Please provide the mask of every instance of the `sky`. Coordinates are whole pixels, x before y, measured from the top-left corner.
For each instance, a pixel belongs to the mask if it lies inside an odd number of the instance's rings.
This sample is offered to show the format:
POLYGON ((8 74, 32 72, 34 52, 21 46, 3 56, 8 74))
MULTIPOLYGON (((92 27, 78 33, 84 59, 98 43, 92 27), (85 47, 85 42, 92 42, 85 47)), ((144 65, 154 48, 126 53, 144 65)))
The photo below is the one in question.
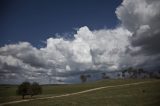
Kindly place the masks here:
POLYGON ((141 68, 152 71, 156 70, 160 70, 160 28, 160 1, 158 0, 105 0, 70 0, 66 1, 62 0, 37 0, 33 1, 29 0, 2 0, 0 4, 0 13, 1 17, 0 22, 0 37, 1 35, 0 44, 0 83, 9 83, 16 84, 26 80, 29 81, 35 81, 44 84, 51 80, 54 82, 61 79, 64 83, 67 82, 77 81, 80 74, 84 73, 107 72, 112 72, 130 67, 141 68))
POLYGON ((2 46, 6 44, 15 43, 19 42, 20 41, 26 41, 37 47, 39 47, 44 46, 43 41, 50 37, 56 37, 55 34, 63 34, 60 36, 67 36, 66 38, 68 38, 67 33, 68 34, 73 34, 69 36, 72 38, 74 33, 76 32, 75 28, 79 28, 83 26, 87 26, 91 29, 100 29, 105 27, 110 28, 114 28, 118 23, 118 21, 115 13, 114 12, 117 6, 121 4, 121 0, 87 0, 53 0, 1 0, 0 6, 1 12, 0 10, 1 15, 0 26, 0 35, 4 37, 0 40, 0 45, 2 46))

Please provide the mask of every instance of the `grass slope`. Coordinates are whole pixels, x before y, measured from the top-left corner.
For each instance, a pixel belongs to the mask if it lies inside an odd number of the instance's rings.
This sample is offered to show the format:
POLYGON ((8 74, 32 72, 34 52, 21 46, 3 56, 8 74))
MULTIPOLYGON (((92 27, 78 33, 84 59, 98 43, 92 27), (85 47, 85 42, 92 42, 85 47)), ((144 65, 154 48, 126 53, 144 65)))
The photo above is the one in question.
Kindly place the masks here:
MULTIPOLYGON (((29 102, 25 102, 14 104, 6 105, 9 106, 29 106, 27 105, 34 106, 78 106, 105 106, 159 106, 160 104, 160 81, 150 80, 154 82, 137 85, 133 85, 120 87, 112 88, 108 88, 95 91, 82 94, 65 97, 50 99, 38 100, 34 100, 29 102)), ((104 86, 117 85, 129 83, 145 81, 146 80, 103 80, 105 81, 100 81, 93 83, 80 84, 72 85, 51 86, 43 86, 43 90, 44 90, 42 97, 50 95, 50 96, 76 92, 88 89, 104 86)), ((11 92, 13 90, 7 90, 11 92)), ((10 93, 10 95, 12 94, 13 96, 13 93, 10 93)), ((9 88, 12 89, 12 88, 13 87, 9 88)))

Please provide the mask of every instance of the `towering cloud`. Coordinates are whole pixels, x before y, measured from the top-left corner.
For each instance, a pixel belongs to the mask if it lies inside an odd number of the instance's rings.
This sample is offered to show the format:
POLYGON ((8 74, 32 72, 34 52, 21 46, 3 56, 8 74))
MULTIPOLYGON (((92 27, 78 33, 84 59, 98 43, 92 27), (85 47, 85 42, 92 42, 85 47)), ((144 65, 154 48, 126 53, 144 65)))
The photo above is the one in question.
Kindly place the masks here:
POLYGON ((92 31, 87 27, 85 26, 80 28, 74 36, 75 39, 71 40, 66 40, 62 38, 49 38, 46 43, 46 47, 38 49, 34 47, 28 42, 21 42, 17 44, 10 44, 0 48, 1 77, 1 81, 8 78, 9 80, 13 76, 17 78, 34 79, 39 79, 42 77, 61 77, 65 77, 88 70, 104 70, 108 71, 117 70, 119 67, 119 63, 124 54, 126 46, 130 45, 129 44, 128 37, 132 35, 130 32, 122 27, 119 27, 115 29, 111 30, 105 29, 92 31))
POLYGON ((159 31, 160 25, 160 11, 160 0, 124 0, 120 6, 116 10, 117 17, 121 21, 121 25, 114 29, 107 29, 95 30, 91 31, 87 26, 82 27, 78 29, 76 34, 74 34, 74 39, 67 40, 62 38, 48 38, 46 41, 46 46, 42 48, 33 47, 30 43, 26 42, 20 42, 16 44, 9 44, 4 46, 0 48, 0 82, 3 83, 9 81, 19 81, 19 79, 26 80, 30 79, 44 83, 48 80, 53 79, 51 80, 59 79, 68 80, 72 75, 76 75, 82 72, 90 70, 91 71, 97 70, 110 71, 118 70, 119 69, 130 66, 138 67, 142 67, 150 69, 157 68, 160 62, 160 29, 159 31))
POLYGON ((159 30, 160 26, 160 1, 158 0, 124 0, 122 4, 117 8, 116 12, 117 16, 121 21, 123 26, 133 33, 133 35, 130 39, 131 46, 129 49, 129 51, 132 55, 132 57, 141 57, 141 65, 146 65, 146 67, 149 66, 153 68, 157 67, 160 62, 159 58, 160 52, 160 28, 159 30))

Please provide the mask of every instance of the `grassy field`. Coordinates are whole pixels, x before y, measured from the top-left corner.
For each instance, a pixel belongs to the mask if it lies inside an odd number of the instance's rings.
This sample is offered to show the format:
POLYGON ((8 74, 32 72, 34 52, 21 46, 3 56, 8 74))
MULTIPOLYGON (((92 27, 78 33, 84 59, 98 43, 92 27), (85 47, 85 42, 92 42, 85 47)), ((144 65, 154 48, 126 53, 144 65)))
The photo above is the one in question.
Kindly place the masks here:
MULTIPOLYGON (((99 81, 92 83, 79 84, 71 85, 61 85, 57 86, 49 85, 43 86, 43 94, 38 96, 33 97, 35 98, 49 96, 59 95, 63 94, 76 92, 85 90, 104 86, 117 85, 126 84, 135 82, 148 81, 152 81, 151 83, 147 83, 138 85, 122 86, 123 87, 108 88, 95 91, 77 95, 73 95, 68 97, 63 97, 51 99, 38 100, 34 100, 32 101, 19 103, 7 105, 8 106, 29 106, 27 105, 34 106, 78 106, 106 106, 160 106, 160 81, 156 80, 133 80, 129 79, 131 80, 107 80, 99 81)), ((4 102, 16 100, 21 100, 21 96, 16 96, 16 86, 1 86, 0 91, 0 103, 4 102)))

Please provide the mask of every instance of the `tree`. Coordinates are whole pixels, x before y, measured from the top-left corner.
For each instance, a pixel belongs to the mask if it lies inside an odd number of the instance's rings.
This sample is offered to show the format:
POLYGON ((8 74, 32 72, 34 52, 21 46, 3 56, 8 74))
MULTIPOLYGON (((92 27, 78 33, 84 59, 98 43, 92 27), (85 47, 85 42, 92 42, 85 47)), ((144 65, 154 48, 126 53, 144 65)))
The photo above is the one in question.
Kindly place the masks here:
POLYGON ((133 68, 131 67, 130 66, 127 70, 127 71, 130 76, 131 77, 133 73, 131 72, 133 72, 133 68))
POLYGON ((22 98, 23 100, 26 95, 30 95, 32 98, 33 95, 37 95, 42 93, 42 89, 40 85, 39 84, 35 82, 32 84, 31 84, 28 82, 24 82, 18 86, 17 93, 18 95, 22 95, 22 98))
POLYGON ((87 81, 87 76, 86 76, 82 74, 81 76, 80 74, 80 78, 83 83, 87 81))
POLYGON ((42 89, 40 85, 38 83, 34 82, 33 84, 32 82, 31 89, 30 93, 31 97, 35 95, 41 94, 42 93, 42 89))
POLYGON ((144 73, 144 72, 143 68, 139 68, 138 71, 139 76, 140 74, 144 73))
POLYGON ((120 78, 121 74, 120 76, 120 72, 119 74, 118 72, 117 77, 120 78))
POLYGON ((127 71, 128 70, 123 70, 122 73, 122 77, 125 78, 125 74, 127 71))
POLYGON ((105 79, 106 75, 107 74, 103 72, 102 75, 102 79, 105 79))
POLYGON ((91 78, 91 75, 89 74, 85 76, 88 78, 91 78))
POLYGON ((109 79, 111 77, 107 76, 105 72, 104 72, 100 74, 102 74, 102 79, 109 79))
POLYGON ((22 95, 22 99, 24 99, 24 95, 25 96, 30 94, 31 86, 32 85, 28 82, 24 82, 18 86, 17 94, 20 95, 22 95))

